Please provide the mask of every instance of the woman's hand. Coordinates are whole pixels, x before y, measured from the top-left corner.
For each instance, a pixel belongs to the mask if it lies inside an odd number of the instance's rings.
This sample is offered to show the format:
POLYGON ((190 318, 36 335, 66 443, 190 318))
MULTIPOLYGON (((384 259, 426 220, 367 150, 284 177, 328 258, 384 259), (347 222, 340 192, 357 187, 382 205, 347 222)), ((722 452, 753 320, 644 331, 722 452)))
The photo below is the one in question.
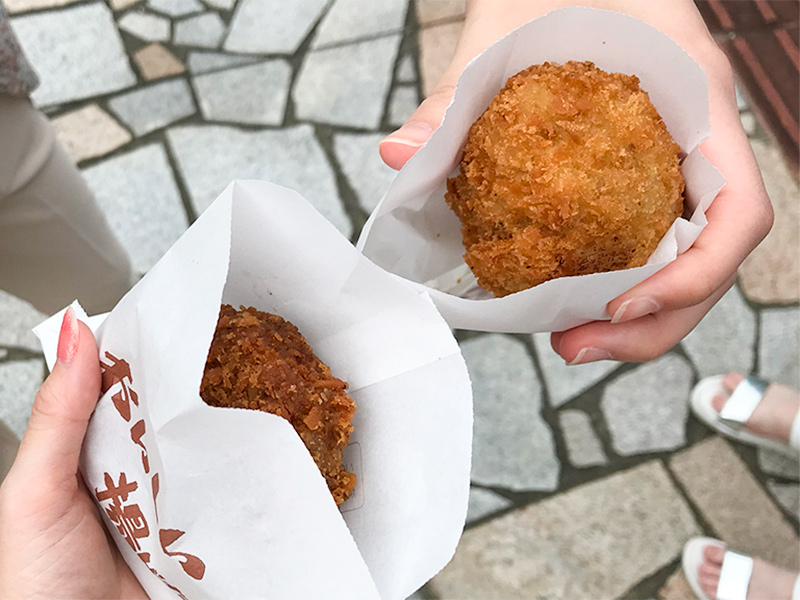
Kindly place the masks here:
POLYGON ((662 270, 609 303, 606 310, 613 321, 598 321, 551 335, 552 346, 569 364, 577 364, 606 359, 625 361, 646 361, 660 356, 687 335, 735 281, 736 270, 744 259, 766 235, 772 224, 772 209, 761 179, 761 175, 738 116, 730 64, 710 35, 698 11, 690 0, 473 0, 468 4, 464 29, 452 62, 434 90, 400 129, 386 137, 380 144, 381 157, 390 167, 399 168, 421 147, 441 121, 459 76, 469 61, 492 43, 516 27, 553 9, 565 6, 582 5, 624 12, 650 23, 675 40, 698 62, 708 76, 711 129, 713 135, 701 145, 703 153, 725 177, 726 185, 707 212, 708 224, 691 248, 662 270))
POLYGON ((99 398, 101 377, 97 346, 89 327, 78 321, 70 308, 65 315, 59 340, 57 364, 35 397, 31 416, 16 459, 0 490, 0 598, 148 598, 106 532, 99 513, 78 472, 78 462, 89 419, 99 398))

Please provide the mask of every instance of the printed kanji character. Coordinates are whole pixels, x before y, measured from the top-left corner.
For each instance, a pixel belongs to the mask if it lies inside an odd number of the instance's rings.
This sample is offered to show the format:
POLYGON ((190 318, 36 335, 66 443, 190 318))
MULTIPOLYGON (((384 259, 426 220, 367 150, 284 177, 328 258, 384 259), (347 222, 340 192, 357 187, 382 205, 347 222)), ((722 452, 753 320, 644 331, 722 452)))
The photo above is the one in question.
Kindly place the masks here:
POLYGON ((107 363, 101 361, 101 369, 102 375, 101 392, 104 394, 110 390, 117 383, 121 384, 122 389, 117 393, 112 395, 112 400, 116 408, 120 414, 126 421, 130 420, 131 415, 130 402, 138 407, 138 395, 130 386, 133 382, 129 363, 112 355, 109 351, 104 354, 111 362, 107 363))
POLYGON ((125 472, 120 474, 119 483, 115 485, 111 474, 105 473, 104 478, 106 489, 102 491, 95 489, 95 496, 100 503, 111 499, 111 506, 104 506, 106 514, 131 548, 138 552, 141 548, 139 539, 149 536, 149 528, 145 517, 138 504, 124 505, 130 494, 138 488, 138 482, 128 482, 125 472))
POLYGON ((197 580, 202 580, 206 568, 204 562, 196 556, 190 554, 179 552, 170 552, 167 548, 181 537, 185 532, 174 529, 159 529, 159 537, 162 549, 167 556, 183 556, 185 560, 179 562, 184 571, 191 577, 197 580))
POLYGON ((149 461, 146 448, 142 440, 142 438, 146 432, 145 420, 140 420, 132 426, 130 432, 132 441, 141 447, 143 451, 141 457, 142 462, 145 473, 150 473, 149 461))

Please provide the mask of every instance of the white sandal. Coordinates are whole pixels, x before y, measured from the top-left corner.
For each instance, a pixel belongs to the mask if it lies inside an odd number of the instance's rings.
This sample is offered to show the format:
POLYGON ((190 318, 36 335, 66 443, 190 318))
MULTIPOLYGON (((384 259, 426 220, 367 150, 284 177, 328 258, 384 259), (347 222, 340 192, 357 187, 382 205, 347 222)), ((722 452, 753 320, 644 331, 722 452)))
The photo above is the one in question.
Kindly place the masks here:
POLYGON ((699 584, 698 569, 705 562, 704 553, 705 548, 709 546, 716 546, 725 550, 717 591, 716 600, 746 600, 747 591, 753 567, 753 559, 748 556, 727 550, 724 544, 719 540, 703 537, 695 537, 688 541, 683 549, 682 564, 685 576, 694 593, 702 600, 714 600, 705 595, 699 584))
POLYGON ((759 447, 768 448, 790 457, 797 458, 800 453, 800 413, 796 416, 792 425, 789 444, 743 430, 744 425, 760 402, 769 384, 753 376, 746 377, 731 394, 721 412, 717 412, 712 405, 712 399, 716 394, 728 395, 722 384, 724 376, 720 375, 705 378, 698 382, 691 394, 690 405, 695 415, 709 427, 734 440, 759 447))
MULTIPOLYGON (((735 552, 726 549, 725 544, 719 540, 705 537, 696 537, 689 540, 684 547, 682 558, 682 565, 685 576, 691 588, 700 600, 746 600, 750 580, 753 568, 753 559, 748 556, 735 552), (698 569, 705 562, 704 551, 707 546, 716 546, 725 550, 715 599, 708 598, 702 590, 699 584, 698 569)), ((800 575, 795 581, 791 600, 800 600, 800 575)))

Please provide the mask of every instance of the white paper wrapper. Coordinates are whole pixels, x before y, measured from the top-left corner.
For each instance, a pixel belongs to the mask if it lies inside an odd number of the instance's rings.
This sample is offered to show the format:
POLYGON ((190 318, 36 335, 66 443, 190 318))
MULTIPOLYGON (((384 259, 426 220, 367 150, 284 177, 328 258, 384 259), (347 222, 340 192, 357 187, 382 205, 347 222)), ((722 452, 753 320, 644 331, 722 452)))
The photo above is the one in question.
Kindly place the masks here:
MULTIPOLYGON (((90 422, 81 463, 82 471, 128 564, 152 598, 175 597, 167 582, 188 598, 406 598, 451 559, 465 522, 471 453, 471 387, 455 338, 430 301, 367 261, 297 193, 268 183, 235 181, 105 319, 94 319, 107 390, 90 422), (334 375, 347 381, 357 408, 346 464, 359 479, 352 497, 338 509, 309 453, 287 421, 267 413, 209 407, 199 398, 199 386, 221 302, 247 305, 278 314, 295 324, 334 375), (124 496, 121 491, 125 482, 138 484, 124 496), (125 530, 136 551, 119 532, 125 530)), ((49 365, 53 363, 61 315, 56 315, 37 328, 49 365)))
POLYGON ((705 211, 725 182, 721 175, 700 152, 699 144, 710 135, 707 82, 701 67, 671 39, 648 24, 625 14, 583 7, 561 8, 518 28, 480 54, 464 69, 443 122, 426 145, 404 166, 363 229, 357 247, 375 263, 410 283, 415 289, 427 291, 446 320, 453 328, 526 333, 563 330, 594 320, 608 319, 607 303, 668 264, 691 246, 706 223, 705 211), (556 279, 501 299, 479 288, 464 261, 459 221, 444 201, 447 177, 455 175, 469 128, 511 76, 530 65, 548 61, 562 63, 572 60, 591 61, 606 71, 636 75, 686 156, 682 167, 691 219, 676 221, 646 265, 635 269, 556 279))

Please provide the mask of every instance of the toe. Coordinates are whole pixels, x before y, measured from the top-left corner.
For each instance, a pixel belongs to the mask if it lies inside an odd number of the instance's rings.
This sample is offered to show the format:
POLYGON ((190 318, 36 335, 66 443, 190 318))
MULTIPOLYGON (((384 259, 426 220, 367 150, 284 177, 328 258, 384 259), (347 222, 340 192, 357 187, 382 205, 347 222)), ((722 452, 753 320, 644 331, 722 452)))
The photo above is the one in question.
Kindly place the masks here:
POLYGON ((704 577, 699 577, 698 580, 701 589, 706 596, 711 599, 715 599, 717 596, 717 589, 719 580, 717 576, 717 578, 704 577))
POLYGON ((721 412, 724 406, 728 399, 720 394, 717 394, 712 397, 711 404, 713 408, 717 413, 721 412))
POLYGON ((721 569, 720 565, 715 564, 703 563, 698 569, 698 578, 714 578, 718 579, 720 575, 721 569))
POLYGON ((721 565, 724 558, 725 549, 716 545, 709 545, 704 548, 703 552, 706 563, 705 564, 715 565, 719 568, 721 565))
POLYGON ((722 384, 723 384, 724 388, 731 392, 739 385, 744 378, 742 374, 736 372, 732 372, 724 376, 722 384))

